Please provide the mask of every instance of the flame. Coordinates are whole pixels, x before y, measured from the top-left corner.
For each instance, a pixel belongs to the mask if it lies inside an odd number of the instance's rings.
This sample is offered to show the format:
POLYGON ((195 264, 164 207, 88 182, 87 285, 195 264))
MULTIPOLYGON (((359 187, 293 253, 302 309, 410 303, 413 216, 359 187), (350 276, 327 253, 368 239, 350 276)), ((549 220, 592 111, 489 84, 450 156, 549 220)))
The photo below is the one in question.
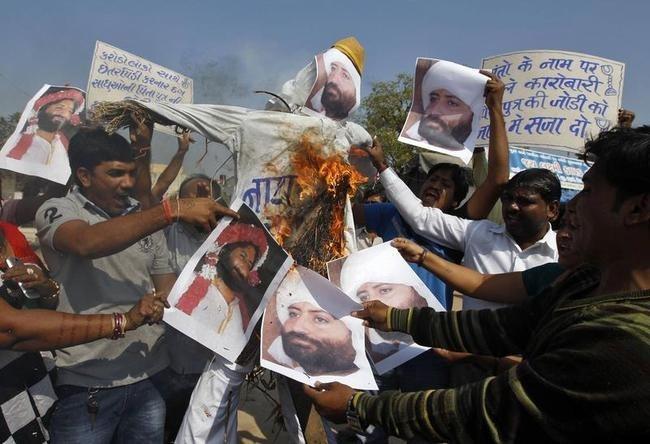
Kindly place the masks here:
POLYGON ((306 133, 301 136, 296 144, 291 161, 293 172, 296 176, 296 183, 299 190, 297 202, 293 200, 293 205, 280 214, 267 215, 272 225, 272 233, 281 245, 288 244, 290 252, 298 262, 318 272, 324 273, 326 262, 342 256, 346 253, 344 238, 345 221, 344 216, 346 197, 353 197, 360 185, 368 180, 344 159, 341 154, 325 155, 325 146, 314 134, 306 133))

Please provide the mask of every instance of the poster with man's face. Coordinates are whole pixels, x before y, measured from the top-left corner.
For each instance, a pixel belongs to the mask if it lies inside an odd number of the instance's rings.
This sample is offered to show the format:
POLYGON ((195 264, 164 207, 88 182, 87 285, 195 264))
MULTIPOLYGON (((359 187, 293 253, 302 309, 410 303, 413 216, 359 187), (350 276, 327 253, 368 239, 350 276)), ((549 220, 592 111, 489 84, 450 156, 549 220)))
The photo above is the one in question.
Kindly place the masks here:
MULTIPOLYGON (((389 306, 402 309, 414 307, 430 307, 438 311, 444 311, 444 308, 394 247, 388 242, 360 251, 327 264, 329 279, 351 298, 360 303, 374 300, 378 300, 389 306)), ((366 342, 368 353, 378 373, 382 374, 415 357, 428 349, 415 344, 409 335, 397 332, 385 332, 371 328, 366 328, 366 342)))
POLYGON ((321 54, 318 54, 315 58, 317 70, 316 79, 306 103, 307 108, 336 120, 346 119, 360 105, 360 94, 361 78, 359 73, 348 57, 337 49, 333 48, 321 54))
POLYGON ((71 173, 67 154, 69 140, 76 132, 85 119, 85 92, 77 88, 65 86, 52 86, 46 84, 31 98, 23 112, 15 130, 0 150, 0 167, 16 172, 40 177, 63 184, 67 182, 71 173))
POLYGON ((484 103, 484 89, 488 78, 473 69, 447 61, 424 58, 417 58, 415 74, 412 105, 398 140, 404 143, 458 157, 467 163, 471 158, 478 133, 480 116, 484 103))
POLYGON ((262 324, 261 365, 264 367, 298 381, 313 386, 317 382, 325 383, 337 381, 358 389, 367 390, 378 389, 365 353, 363 322, 350 316, 350 312, 362 308, 355 302, 318 274, 306 268, 298 266, 290 270, 267 306, 262 324))
POLYGON ((171 308, 165 311, 164 321, 183 333, 232 362, 241 354, 263 312, 269 297, 273 294, 293 262, 286 252, 278 245, 251 209, 240 200, 236 200, 230 207, 239 213, 239 219, 224 218, 188 262, 176 282, 168 298, 171 308))

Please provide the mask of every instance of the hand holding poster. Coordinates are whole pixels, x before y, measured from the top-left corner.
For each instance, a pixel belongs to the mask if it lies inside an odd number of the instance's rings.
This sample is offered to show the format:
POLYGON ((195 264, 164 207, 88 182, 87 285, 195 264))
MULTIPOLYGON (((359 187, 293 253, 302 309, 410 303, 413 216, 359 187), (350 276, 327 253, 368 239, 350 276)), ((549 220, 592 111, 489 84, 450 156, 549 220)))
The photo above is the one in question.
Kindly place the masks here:
POLYGON ((264 367, 298 381, 313 386, 317 382, 326 383, 336 381, 361 390, 376 390, 377 386, 365 353, 364 337, 362 321, 351 316, 349 312, 362 308, 328 281, 316 273, 306 268, 298 266, 288 273, 270 302, 264 316, 262 329, 261 364, 264 367))
POLYGON ((240 217, 237 222, 225 217, 188 262, 176 282, 168 298, 171 308, 165 312, 164 319, 168 324, 234 363, 242 351, 253 331, 269 299, 293 262, 272 237, 250 209, 237 199, 231 207, 239 213, 240 217))
POLYGON ((67 182, 71 173, 67 154, 69 141, 85 119, 85 92, 77 88, 62 86, 52 86, 46 84, 31 98, 23 112, 14 132, 6 142, 0 151, 0 167, 20 173, 37 176, 63 184, 67 182))
MULTIPOLYGON (((438 311, 445 311, 441 304, 401 256, 397 250, 388 243, 379 245, 359 251, 348 256, 328 263, 328 273, 330 280, 352 299, 359 302, 378 300, 389 306, 401 309, 415 307, 430 307, 438 311)), ((366 340, 368 351, 378 373, 382 374, 415 357, 428 349, 414 343, 409 335, 397 332, 384 332, 371 328, 366 328, 366 340)))
MULTIPOLYGON (((503 108, 509 142, 515 145, 550 147, 577 152, 581 152, 585 139, 615 126, 618 110, 621 106, 625 64, 618 62, 584 54, 562 51, 532 50, 504 54, 484 59, 482 63, 483 68, 492 70, 505 84, 503 108)), ((489 140, 489 122, 484 109, 477 144, 486 145, 489 140)))
POLYGON ((480 116, 484 102, 484 89, 488 78, 473 69, 447 61, 424 58, 417 58, 415 74, 412 105, 398 140, 401 142, 458 157, 466 163, 470 160, 478 132, 480 116))
MULTIPOLYGON (((137 100, 148 102, 153 102, 173 104, 184 103, 188 104, 193 102, 193 80, 181 74, 103 42, 97 40, 88 81, 88 105, 90 110, 97 102, 106 101, 137 100)), ((162 126, 156 125, 157 130, 175 135, 173 128, 166 128, 162 126)))

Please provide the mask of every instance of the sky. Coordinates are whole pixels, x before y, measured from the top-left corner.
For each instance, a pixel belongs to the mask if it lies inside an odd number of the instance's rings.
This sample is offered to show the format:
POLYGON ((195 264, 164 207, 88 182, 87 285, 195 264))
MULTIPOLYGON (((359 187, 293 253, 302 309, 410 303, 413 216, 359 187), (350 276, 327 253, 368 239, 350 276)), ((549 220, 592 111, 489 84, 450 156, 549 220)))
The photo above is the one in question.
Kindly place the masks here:
MULTIPOLYGON (((643 49, 647 40, 647 19, 650 15, 650 1, 642 0, 619 2, 596 0, 497 1, 386 0, 309 1, 265 0, 156 2, 147 0, 76 1, 60 0, 56 2, 3 0, 0 33, 3 54, 0 58, 0 116, 23 110, 28 99, 44 84, 68 84, 85 89, 95 41, 100 40, 194 78, 194 102, 262 107, 266 99, 252 93, 256 88, 276 91, 316 54, 328 48, 339 39, 353 34, 365 46, 366 64, 362 82, 362 97, 369 92, 372 82, 392 79, 400 72, 412 72, 417 56, 443 59, 478 68, 482 58, 506 52, 531 49, 569 50, 609 58, 626 64, 623 106, 636 112, 636 124, 650 123, 650 89, 646 86, 650 62, 643 49)), ((210 173, 226 159, 224 151, 214 150, 198 167, 196 162, 205 148, 197 142, 186 159, 185 169, 210 173)), ((175 142, 169 136, 157 135, 154 140, 154 162, 166 162, 175 150, 175 142)))

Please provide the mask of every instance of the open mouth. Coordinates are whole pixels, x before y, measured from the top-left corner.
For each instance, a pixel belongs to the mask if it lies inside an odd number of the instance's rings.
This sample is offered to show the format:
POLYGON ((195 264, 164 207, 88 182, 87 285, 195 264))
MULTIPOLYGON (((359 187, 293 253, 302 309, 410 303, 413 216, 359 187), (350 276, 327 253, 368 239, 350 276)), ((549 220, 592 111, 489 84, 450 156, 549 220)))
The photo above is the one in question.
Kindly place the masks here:
POLYGON ((431 188, 425 190, 422 194, 423 201, 424 199, 436 201, 440 198, 441 194, 438 190, 431 188))

